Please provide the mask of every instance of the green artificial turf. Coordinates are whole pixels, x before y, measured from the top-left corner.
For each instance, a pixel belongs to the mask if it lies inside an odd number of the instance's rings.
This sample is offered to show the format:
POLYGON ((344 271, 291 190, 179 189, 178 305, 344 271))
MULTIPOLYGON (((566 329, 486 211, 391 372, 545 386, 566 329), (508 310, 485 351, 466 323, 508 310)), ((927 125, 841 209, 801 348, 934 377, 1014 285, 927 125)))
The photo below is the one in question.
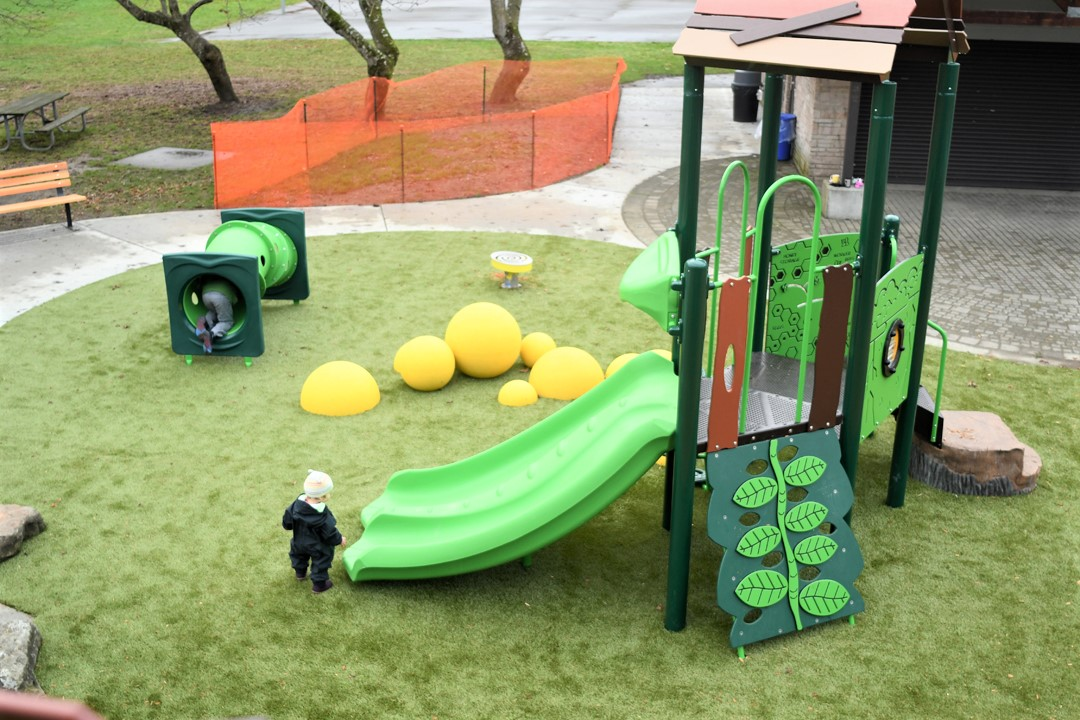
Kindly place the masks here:
POLYGON ((467 576, 425 581, 353 585, 337 560, 331 574, 337 587, 321 597, 293 578, 280 518, 310 466, 331 472, 337 489, 329 502, 351 544, 360 533, 359 514, 396 470, 449 463, 488 448, 564 406, 549 399, 525 408, 503 408, 495 399, 504 381, 527 377, 520 366, 491 381, 458 377, 432 394, 410 391, 390 369, 397 347, 418 334, 441 335, 453 313, 473 301, 499 302, 517 318, 523 332, 542 331, 607 363, 619 354, 669 346, 669 338, 648 317, 617 299, 617 280, 636 252, 625 248, 552 237, 457 233, 401 233, 312 238, 309 243, 312 296, 301 304, 264 302, 267 352, 246 369, 239 358, 197 358, 190 368, 171 351, 161 266, 131 271, 63 296, 0 326, 2 502, 38 507, 49 527, 0 568, 0 602, 33 615, 45 639, 36 669, 46 692, 84 701, 107 718, 214 718, 247 715, 287 718, 1058 718, 1080 717, 1077 683, 1080 643, 1077 493, 1080 471, 1079 375, 1076 370, 1013 364, 951 352, 944 407, 997 412, 1046 462, 1037 490, 1021 498, 958 497, 911 482, 904 509, 883 506, 891 445, 891 419, 863 444, 853 523, 867 566, 856 584, 867 604, 854 627, 842 622, 749 647, 745 663, 727 646, 730 621, 714 604, 720 549, 705 536, 706 493, 696 495, 687 629, 677 634, 663 630, 668 537, 660 527, 662 472, 656 467, 598 517, 535 556, 531 568, 510 564, 467 576), (299 391, 309 372, 331 359, 356 361, 377 378, 383 398, 369 413, 345 418, 316 417, 299 409, 299 391), (499 290, 487 256, 502 248, 531 254, 536 264, 519 291, 499 290))

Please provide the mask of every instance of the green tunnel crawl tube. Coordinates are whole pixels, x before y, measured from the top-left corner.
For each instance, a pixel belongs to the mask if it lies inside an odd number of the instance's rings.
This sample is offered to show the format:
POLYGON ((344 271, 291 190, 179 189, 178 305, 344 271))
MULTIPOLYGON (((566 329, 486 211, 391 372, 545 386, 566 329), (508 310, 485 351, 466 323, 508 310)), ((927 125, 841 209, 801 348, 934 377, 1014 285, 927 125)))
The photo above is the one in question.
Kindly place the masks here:
POLYGON ((257 258, 260 283, 260 297, 265 295, 267 289, 281 285, 291 278, 297 267, 298 253, 293 241, 284 231, 267 223, 254 221, 232 220, 222 224, 209 235, 204 252, 222 254, 249 255, 257 258))

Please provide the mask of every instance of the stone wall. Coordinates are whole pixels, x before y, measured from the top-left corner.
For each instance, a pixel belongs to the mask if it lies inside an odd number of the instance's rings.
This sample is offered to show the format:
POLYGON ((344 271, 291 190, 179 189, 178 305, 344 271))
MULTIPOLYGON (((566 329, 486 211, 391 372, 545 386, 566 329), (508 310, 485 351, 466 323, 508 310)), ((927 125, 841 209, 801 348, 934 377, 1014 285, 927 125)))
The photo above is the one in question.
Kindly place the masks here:
POLYGON ((793 157, 796 167, 800 173, 815 181, 827 179, 830 175, 842 173, 847 129, 850 83, 845 81, 805 77, 795 77, 793 99, 790 111, 796 115, 796 140, 793 157))

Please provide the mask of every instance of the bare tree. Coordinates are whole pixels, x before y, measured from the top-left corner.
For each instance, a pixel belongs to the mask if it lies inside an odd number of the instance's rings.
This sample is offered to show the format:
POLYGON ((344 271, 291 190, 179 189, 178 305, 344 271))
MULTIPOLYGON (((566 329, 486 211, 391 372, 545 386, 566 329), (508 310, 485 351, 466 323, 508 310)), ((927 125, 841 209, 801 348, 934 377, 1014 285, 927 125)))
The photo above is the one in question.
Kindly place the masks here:
POLYGON ((516 101, 516 92, 530 71, 531 54, 519 30, 519 22, 522 0, 490 0, 493 33, 503 52, 504 62, 492 92, 491 100, 492 104, 507 104, 516 101))
POLYGON ((392 78, 400 52, 385 24, 382 7, 382 0, 357 0, 371 36, 370 40, 354 27, 324 0, 308 0, 309 3, 332 30, 347 41, 364 59, 367 64, 369 77, 392 78))
POLYGON ((238 101, 220 49, 205 39, 191 24, 191 17, 199 9, 215 0, 196 0, 190 3, 186 10, 181 10, 179 0, 159 0, 160 11, 153 11, 145 9, 132 0, 116 0, 120 5, 137 20, 167 28, 189 47, 203 66, 209 77, 220 102, 225 103, 234 103, 238 101))

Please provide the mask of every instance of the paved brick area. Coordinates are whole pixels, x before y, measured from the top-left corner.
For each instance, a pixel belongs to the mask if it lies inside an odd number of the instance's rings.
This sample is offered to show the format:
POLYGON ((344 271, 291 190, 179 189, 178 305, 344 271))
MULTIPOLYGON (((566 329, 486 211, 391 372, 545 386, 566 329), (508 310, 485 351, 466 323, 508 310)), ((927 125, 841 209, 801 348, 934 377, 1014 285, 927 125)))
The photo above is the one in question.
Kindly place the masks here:
MULTIPOLYGON (((1005 358, 1040 361, 1080 367, 1080 193, 979 188, 949 188, 945 196, 930 318, 945 328, 952 346, 1005 358)), ((671 168, 641 183, 629 193, 623 207, 623 218, 630 230, 645 243, 675 224, 678 198, 678 168, 671 168)), ((810 189, 795 183, 780 190, 774 209, 773 245, 811 236, 813 221, 813 203, 810 189)), ((713 245, 717 220, 717 194, 722 173, 733 159, 742 159, 751 170, 750 213, 755 211, 757 157, 704 161, 702 167, 699 206, 699 249, 713 245)), ((923 188, 918 186, 890 186, 885 211, 901 217, 899 257, 907 257, 916 251, 923 206, 923 188)), ((726 193, 721 270, 730 275, 737 263, 737 249, 733 237, 741 212, 741 183, 732 180, 726 193)), ((822 233, 858 231, 859 221, 822 219, 822 233)), ((780 172, 795 172, 791 164, 781 163, 780 172)))

